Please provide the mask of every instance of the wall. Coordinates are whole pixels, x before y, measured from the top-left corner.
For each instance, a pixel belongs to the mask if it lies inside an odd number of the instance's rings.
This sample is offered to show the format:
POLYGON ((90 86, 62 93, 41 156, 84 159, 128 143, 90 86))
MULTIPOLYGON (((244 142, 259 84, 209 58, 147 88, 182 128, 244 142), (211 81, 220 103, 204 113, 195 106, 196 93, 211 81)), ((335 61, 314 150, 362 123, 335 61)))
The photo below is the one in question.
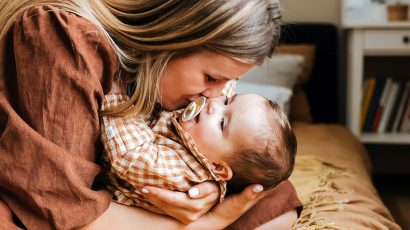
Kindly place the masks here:
POLYGON ((331 23, 336 25, 340 25, 340 0, 281 0, 281 4, 283 9, 284 21, 287 22, 324 22, 331 23))

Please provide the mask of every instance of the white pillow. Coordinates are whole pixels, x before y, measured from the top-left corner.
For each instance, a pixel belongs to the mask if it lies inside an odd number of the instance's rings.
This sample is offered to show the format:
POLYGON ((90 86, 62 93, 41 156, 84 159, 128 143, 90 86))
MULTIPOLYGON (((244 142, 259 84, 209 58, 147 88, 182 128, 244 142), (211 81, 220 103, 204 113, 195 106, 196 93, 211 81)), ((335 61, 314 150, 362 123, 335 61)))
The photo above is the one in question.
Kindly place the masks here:
POLYGON ((239 80, 236 85, 236 92, 239 93, 254 93, 265 97, 271 100, 276 102, 282 110, 288 113, 290 109, 290 104, 289 102, 292 95, 292 91, 289 89, 285 87, 278 86, 272 85, 265 85, 257 83, 253 83, 239 80))
POLYGON ((304 59, 303 55, 287 54, 279 54, 277 55, 273 55, 272 58, 266 60, 262 65, 256 66, 244 75, 237 83, 237 93, 256 93, 276 102, 287 114, 290 110, 290 99, 292 95, 293 87, 298 77, 302 71, 304 59))
POLYGON ((288 88, 292 90, 297 78, 301 73, 303 68, 304 57, 302 55, 290 54, 280 54, 276 55, 273 55, 272 58, 268 59, 261 65, 255 66, 242 77, 241 80, 246 81, 263 84, 275 85, 284 87, 288 88))

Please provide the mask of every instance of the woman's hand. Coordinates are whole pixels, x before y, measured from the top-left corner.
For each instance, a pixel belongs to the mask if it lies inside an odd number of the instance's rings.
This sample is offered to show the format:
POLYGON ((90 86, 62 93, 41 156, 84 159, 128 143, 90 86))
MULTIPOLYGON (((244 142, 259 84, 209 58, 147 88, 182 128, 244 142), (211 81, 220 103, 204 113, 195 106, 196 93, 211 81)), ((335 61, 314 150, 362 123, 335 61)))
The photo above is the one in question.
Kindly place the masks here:
POLYGON ((219 204, 209 212, 196 221, 186 226, 189 229, 209 229, 211 225, 213 229, 221 229, 225 228, 236 220, 250 208, 267 194, 267 191, 263 191, 263 187, 260 185, 249 185, 244 191, 239 194, 233 195, 227 198, 223 203, 219 204))
POLYGON ((195 221, 212 208, 219 200, 219 188, 215 182, 204 182, 191 188, 188 193, 183 192, 171 191, 166 189, 150 186, 144 186, 143 191, 144 197, 157 207, 167 214, 184 223, 188 224, 195 221))
POLYGON ((214 209, 202 216, 196 221, 186 224, 176 220, 172 217, 156 214, 140 208, 133 207, 111 203, 107 211, 91 223, 81 228, 82 229, 90 230, 119 229, 125 230, 142 229, 158 229, 179 230, 184 229, 188 230, 193 229, 197 230, 206 229, 221 229, 225 228, 232 223, 264 196, 267 192, 262 192, 263 188, 259 185, 250 185, 242 193, 228 197, 223 203, 216 205, 214 209))

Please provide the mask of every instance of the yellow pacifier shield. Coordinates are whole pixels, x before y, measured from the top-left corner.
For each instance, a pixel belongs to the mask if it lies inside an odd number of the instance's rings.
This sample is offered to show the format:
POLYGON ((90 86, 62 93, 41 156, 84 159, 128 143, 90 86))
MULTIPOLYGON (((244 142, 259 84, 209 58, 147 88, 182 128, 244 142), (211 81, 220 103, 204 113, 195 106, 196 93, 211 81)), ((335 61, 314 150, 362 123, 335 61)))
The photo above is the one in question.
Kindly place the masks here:
POLYGON ((185 121, 192 119, 198 115, 204 107, 204 106, 206 102, 206 97, 202 96, 189 104, 184 111, 182 115, 182 120, 185 121))

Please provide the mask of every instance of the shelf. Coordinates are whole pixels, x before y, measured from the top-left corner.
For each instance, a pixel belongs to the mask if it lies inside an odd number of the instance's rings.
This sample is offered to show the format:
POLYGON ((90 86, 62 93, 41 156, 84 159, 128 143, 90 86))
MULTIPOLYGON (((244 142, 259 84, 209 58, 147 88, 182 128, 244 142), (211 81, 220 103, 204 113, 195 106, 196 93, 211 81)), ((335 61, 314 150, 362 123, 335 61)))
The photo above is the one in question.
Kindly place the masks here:
POLYGON ((377 50, 375 49, 363 49, 364 55, 367 56, 387 56, 385 57, 394 56, 409 56, 410 54, 410 50, 402 49, 401 50, 399 49, 394 50, 382 49, 377 50))
POLYGON ((344 21, 342 25, 344 29, 362 29, 360 28, 367 29, 410 29, 410 21, 399 21, 395 22, 383 21, 344 21))
POLYGON ((361 127, 361 113, 364 79, 370 75, 377 77, 380 75, 405 81, 410 80, 408 77, 408 61, 410 58, 410 20, 404 21, 391 21, 387 20, 387 15, 386 6, 382 4, 372 3, 368 0, 341 0, 341 24, 347 35, 347 54, 346 52, 347 70, 346 115, 347 125, 351 132, 363 142, 368 144, 407 145, 410 147, 410 133, 378 133, 362 132, 361 127))
POLYGON ((410 144, 410 134, 402 133, 393 133, 379 134, 367 133, 363 133, 361 134, 360 135, 360 140, 365 143, 378 144, 410 144))

